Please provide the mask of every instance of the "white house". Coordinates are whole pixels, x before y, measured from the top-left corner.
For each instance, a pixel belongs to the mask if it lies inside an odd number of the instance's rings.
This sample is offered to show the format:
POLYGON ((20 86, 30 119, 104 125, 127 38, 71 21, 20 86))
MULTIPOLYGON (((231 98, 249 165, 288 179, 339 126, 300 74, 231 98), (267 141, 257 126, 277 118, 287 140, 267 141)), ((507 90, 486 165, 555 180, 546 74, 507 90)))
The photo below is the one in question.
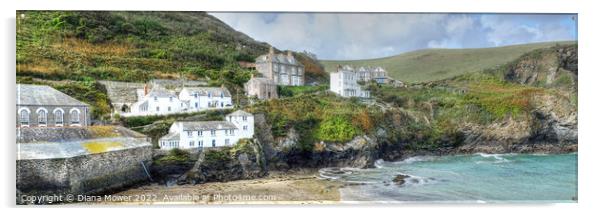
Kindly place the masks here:
POLYGON ((171 149, 175 148, 184 149, 231 146, 237 143, 240 139, 247 138, 252 138, 254 133, 254 119, 252 114, 239 110, 226 116, 226 121, 206 121, 186 122, 182 121, 174 122, 170 128, 169 133, 159 139, 159 145, 161 149, 171 149))
POLYGON ((194 112, 211 109, 227 109, 232 108, 232 100, 230 92, 226 88, 220 87, 185 87, 178 93, 172 90, 169 90, 159 86, 154 87, 149 91, 148 85, 143 88, 145 89, 136 89, 136 96, 139 100, 131 105, 129 112, 122 112, 121 115, 126 116, 166 115, 171 114, 189 112, 194 112))
POLYGON ((175 93, 163 88, 153 88, 149 93, 146 87, 144 90, 137 90, 137 93, 139 100, 131 106, 130 112, 126 116, 154 115, 162 115, 178 113, 184 111, 187 107, 175 94, 175 93))
POLYGON ((347 68, 341 68, 336 72, 330 73, 330 91, 331 91, 343 97, 351 97, 370 98, 370 92, 362 89, 362 86, 358 84, 359 74, 354 71, 347 68))
POLYGON ((219 109, 232 107, 232 98, 230 92, 226 88, 220 87, 186 87, 182 89, 179 95, 179 99, 184 102, 188 105, 187 110, 192 111, 198 111, 202 110, 215 108, 219 109))

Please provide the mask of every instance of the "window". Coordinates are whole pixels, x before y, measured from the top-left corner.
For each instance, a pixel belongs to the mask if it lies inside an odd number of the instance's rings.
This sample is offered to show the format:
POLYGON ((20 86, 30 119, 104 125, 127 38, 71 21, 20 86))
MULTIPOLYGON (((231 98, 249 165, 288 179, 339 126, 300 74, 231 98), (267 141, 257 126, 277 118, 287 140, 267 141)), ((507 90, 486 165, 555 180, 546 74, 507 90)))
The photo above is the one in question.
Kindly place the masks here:
POLYGON ((215 147, 216 145, 216 140, 212 140, 212 147, 215 147))
POLYGON ((190 147, 194 147, 194 143, 195 145, 194 141, 190 141, 189 144, 190 147))
POLYGON ((168 106, 168 111, 171 111, 171 106, 168 106))
POLYGON ((230 129, 230 135, 233 135, 234 133, 234 129, 230 129))
POLYGON ((202 141, 198 141, 198 147, 203 147, 203 141, 201 140, 202 141))
POLYGON ((194 93, 194 98, 198 98, 198 93, 194 93))
POLYGON ((208 93, 208 97, 211 98, 211 93, 208 93))
POLYGON ((202 136, 202 131, 197 131, 197 135, 200 136, 202 136))
POLYGON ((26 109, 24 109, 20 111, 20 121, 21 125, 29 125, 29 111, 26 109))
POLYGON ((224 103, 222 102, 220 102, 221 107, 224 107, 224 103))
POLYGON ((42 109, 40 109, 37 114, 38 116, 38 124, 41 125, 46 125, 47 121, 47 114, 46 110, 42 109))
POLYGON ((158 99, 155 95, 154 97, 154 101, 158 101, 158 99))
POLYGON ((245 132, 248 128, 249 127, 245 125, 244 127, 243 125, 243 130, 245 130, 245 132))
POLYGON ((247 116, 243 116, 242 115, 243 121, 247 121, 247 116))
POLYGON ((173 102, 173 97, 171 95, 169 98, 170 103, 171 102, 173 102))
POLYGON ((211 135, 214 136, 216 135, 216 132, 213 128, 211 131, 211 135))
POLYGON ((193 134, 192 131, 187 131, 188 137, 192 137, 193 134))
POLYGON ((59 109, 58 109, 54 111, 55 123, 57 125, 62 125, 63 123, 63 111, 59 109))
POLYGON ((160 110, 159 106, 157 106, 156 109, 157 112, 161 111, 160 110))
POLYGON ((198 106, 198 102, 195 102, 195 108, 196 108, 200 107, 198 106))
POLYGON ((72 110, 71 110, 70 114, 71 124, 79 124, 80 122, 80 118, 79 114, 80 114, 79 110, 75 109, 74 109, 72 110))
POLYGON ((225 139, 225 145, 229 145, 230 144, 230 140, 229 139, 225 139))
POLYGON ((224 97, 224 93, 222 92, 220 95, 221 99, 222 98, 224 97))

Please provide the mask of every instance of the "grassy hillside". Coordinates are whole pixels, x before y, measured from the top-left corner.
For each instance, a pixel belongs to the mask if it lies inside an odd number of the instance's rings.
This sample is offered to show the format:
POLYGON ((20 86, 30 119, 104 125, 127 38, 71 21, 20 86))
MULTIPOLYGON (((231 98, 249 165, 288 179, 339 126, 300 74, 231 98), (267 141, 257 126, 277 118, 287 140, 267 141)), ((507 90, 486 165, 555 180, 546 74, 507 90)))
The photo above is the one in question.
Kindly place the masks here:
MULTIPOLYGON (((247 76, 235 77, 246 72, 238 66, 237 61, 254 61, 255 57, 268 52, 269 44, 256 41, 244 34, 236 31, 216 18, 203 12, 131 12, 117 11, 113 12, 101 11, 17 11, 17 75, 59 80, 66 79, 79 80, 102 79, 126 81, 145 81, 149 79, 177 77, 181 73, 192 79, 201 78, 211 78, 212 80, 242 82, 247 80, 247 76)), ((314 69, 317 62, 308 61, 306 67, 314 69)))
MULTIPOLYGON (((216 18, 204 12, 70 11, 17 11, 16 72, 18 83, 48 84, 67 94, 91 104, 95 119, 107 119, 110 109, 104 89, 96 88, 98 80, 110 80, 134 82, 143 82, 155 78, 177 78, 182 75, 192 79, 210 79, 209 84, 214 86, 225 85, 234 94, 243 94, 242 86, 251 76, 252 71, 240 67, 238 61, 253 61, 258 56, 268 52, 269 44, 257 41, 242 33, 235 30, 216 18)), ((308 71, 307 76, 316 80, 324 80, 326 76, 319 62, 306 57, 301 53, 295 53, 308 71)))
POLYGON ((576 42, 548 42, 490 48, 468 49, 429 49, 410 52, 390 57, 375 59, 345 61, 327 60, 321 61, 327 71, 334 71, 338 64, 344 65, 346 64, 358 66, 381 66, 388 70, 390 76, 396 79, 412 83, 440 80, 457 76, 462 74, 481 71, 490 68, 507 63, 515 59, 528 52, 542 48, 551 47, 557 44, 571 44, 576 42))

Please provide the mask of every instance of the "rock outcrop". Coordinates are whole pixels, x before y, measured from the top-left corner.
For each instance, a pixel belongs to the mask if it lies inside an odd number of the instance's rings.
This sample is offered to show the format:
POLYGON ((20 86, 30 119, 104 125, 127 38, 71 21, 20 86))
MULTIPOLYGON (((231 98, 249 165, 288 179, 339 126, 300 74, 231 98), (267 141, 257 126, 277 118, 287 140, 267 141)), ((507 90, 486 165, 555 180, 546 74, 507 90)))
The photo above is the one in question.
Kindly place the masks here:
POLYGON ((262 146, 252 139, 249 144, 253 149, 250 151, 230 151, 230 149, 220 149, 206 150, 201 153, 198 160, 190 171, 188 171, 186 175, 178 179, 178 183, 190 183, 195 184, 207 182, 219 182, 246 179, 251 179, 266 176, 268 172, 262 146))

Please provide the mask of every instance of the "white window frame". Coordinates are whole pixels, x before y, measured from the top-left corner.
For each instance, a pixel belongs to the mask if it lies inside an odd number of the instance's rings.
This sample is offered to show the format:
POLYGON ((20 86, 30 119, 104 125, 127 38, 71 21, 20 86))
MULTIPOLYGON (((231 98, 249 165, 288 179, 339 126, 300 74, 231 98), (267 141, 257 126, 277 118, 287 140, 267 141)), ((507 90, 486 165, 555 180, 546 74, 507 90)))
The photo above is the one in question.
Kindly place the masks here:
POLYGON ((29 127, 30 123, 30 118, 31 112, 28 108, 24 107, 22 107, 21 109, 20 107, 18 114, 19 112, 19 122, 22 128, 23 127, 29 127), (24 111, 26 112, 27 116, 27 124, 23 124, 23 115, 22 115, 24 111))
POLYGON ((38 126, 42 127, 46 127, 48 124, 48 110, 42 107, 41 107, 36 110, 36 113, 38 126))
POLYGON ((72 108, 69 112, 70 118, 69 118, 71 127, 72 126, 81 126, 81 120, 80 118, 81 112, 80 110, 76 108, 72 108), (75 112, 78 114, 76 115, 75 116, 76 118, 75 119, 73 114, 75 112), (74 121, 74 119, 78 120, 76 121, 74 121))
POLYGON ((64 124, 64 110, 60 108, 55 108, 53 112, 54 118, 55 126, 60 127, 62 127, 64 124), (58 121, 59 119, 60 116, 60 121, 58 121))

